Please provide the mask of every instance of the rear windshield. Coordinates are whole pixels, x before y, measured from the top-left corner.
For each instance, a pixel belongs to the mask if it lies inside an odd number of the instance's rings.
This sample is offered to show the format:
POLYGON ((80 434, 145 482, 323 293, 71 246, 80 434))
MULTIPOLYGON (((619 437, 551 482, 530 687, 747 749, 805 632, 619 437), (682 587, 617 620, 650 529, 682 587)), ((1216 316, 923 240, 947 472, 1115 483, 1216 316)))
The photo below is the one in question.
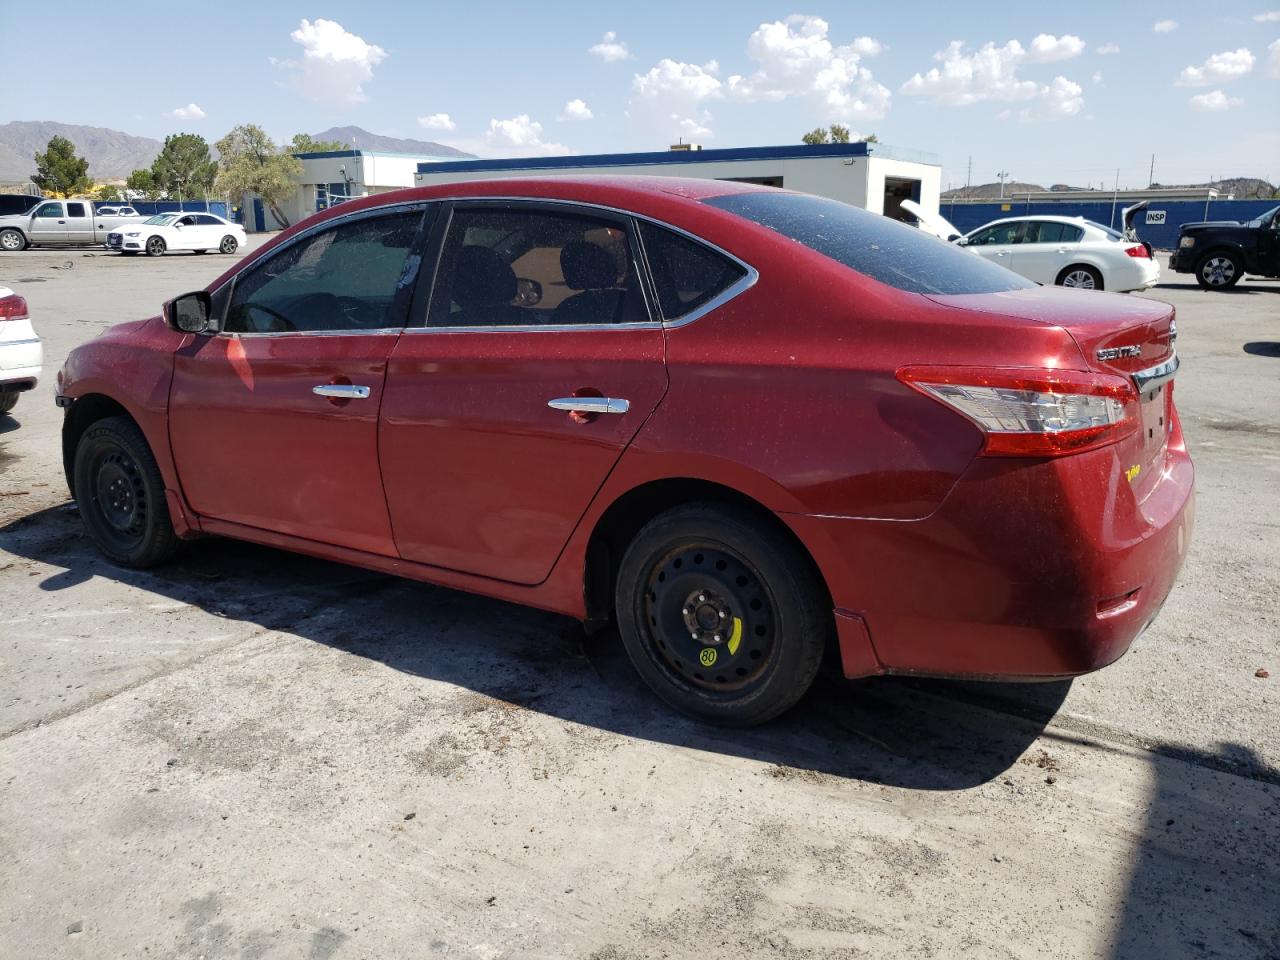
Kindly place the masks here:
POLYGON ((1110 227, 1091 220, 1084 220, 1085 223, 1105 233, 1110 239, 1119 241, 1124 239, 1123 234, 1110 227))
POLYGON ((940 295, 1001 292, 1031 287, 1035 284, 1000 266, 987 262, 972 252, 954 246, 913 227, 834 200, 804 194, 772 191, 734 194, 711 198, 703 202, 767 227, 873 279, 908 292, 940 295))

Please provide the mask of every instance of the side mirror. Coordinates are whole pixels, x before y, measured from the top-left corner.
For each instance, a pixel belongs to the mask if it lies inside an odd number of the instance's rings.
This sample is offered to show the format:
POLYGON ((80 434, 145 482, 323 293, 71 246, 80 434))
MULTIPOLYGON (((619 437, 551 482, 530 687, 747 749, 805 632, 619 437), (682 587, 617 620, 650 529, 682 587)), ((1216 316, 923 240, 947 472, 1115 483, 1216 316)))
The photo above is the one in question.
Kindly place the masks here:
POLYGON ((211 316, 211 297, 206 291, 195 291, 170 300, 163 306, 163 315, 166 325, 179 332, 198 334, 206 332, 210 324, 211 316))
POLYGON ((952 242, 959 246, 965 246, 969 245, 969 238, 962 236, 952 238, 952 242))

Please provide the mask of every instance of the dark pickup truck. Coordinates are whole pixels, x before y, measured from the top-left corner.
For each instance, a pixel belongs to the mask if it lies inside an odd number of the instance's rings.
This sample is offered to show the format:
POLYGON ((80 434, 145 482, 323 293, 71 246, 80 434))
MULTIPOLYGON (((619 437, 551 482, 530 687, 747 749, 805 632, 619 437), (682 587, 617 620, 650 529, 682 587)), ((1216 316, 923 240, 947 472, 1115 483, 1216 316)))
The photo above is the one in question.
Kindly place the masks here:
POLYGON ((1181 226, 1178 249, 1171 256, 1170 269, 1180 273, 1194 273, 1200 286, 1205 289, 1226 289, 1238 282, 1245 273, 1267 277, 1280 277, 1280 206, 1266 212, 1256 219, 1245 222, 1227 221, 1188 223, 1181 226))

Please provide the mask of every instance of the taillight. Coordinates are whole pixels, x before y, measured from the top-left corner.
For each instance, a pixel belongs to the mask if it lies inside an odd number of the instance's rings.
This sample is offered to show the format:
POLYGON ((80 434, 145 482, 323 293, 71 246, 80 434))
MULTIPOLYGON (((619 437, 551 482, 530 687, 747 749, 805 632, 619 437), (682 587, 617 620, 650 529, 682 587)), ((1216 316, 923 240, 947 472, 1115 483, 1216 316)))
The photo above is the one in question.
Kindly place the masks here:
POLYGON ((0 298, 0 321, 28 318, 28 307, 24 298, 15 294, 0 298))
POLYGON ((987 437, 982 454, 992 456, 1053 457, 1108 445, 1136 431, 1139 422, 1138 395, 1128 378, 1107 374, 1027 368, 913 367, 899 369, 898 379, 972 420, 987 437))
POLYGON ((1124 252, 1130 257, 1135 258, 1150 259, 1150 254, 1146 246, 1140 244, 1126 248, 1124 252))

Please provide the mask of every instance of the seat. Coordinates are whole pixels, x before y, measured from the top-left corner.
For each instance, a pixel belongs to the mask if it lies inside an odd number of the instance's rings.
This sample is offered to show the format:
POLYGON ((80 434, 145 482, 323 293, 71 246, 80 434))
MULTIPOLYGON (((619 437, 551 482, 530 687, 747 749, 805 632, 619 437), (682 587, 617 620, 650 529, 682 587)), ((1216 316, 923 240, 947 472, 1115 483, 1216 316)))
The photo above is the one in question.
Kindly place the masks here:
POLYGON ((583 240, 576 240, 565 244, 560 253, 561 272, 568 287, 579 292, 565 299, 556 309, 552 317, 552 324, 607 324, 618 323, 626 292, 618 287, 619 267, 613 255, 603 247, 583 240))
POLYGON ((517 295, 517 278, 512 268, 495 252, 486 246, 470 245, 461 248, 454 266, 450 297, 461 311, 448 317, 447 324, 453 326, 517 325, 524 322, 525 312, 510 303, 517 295))

